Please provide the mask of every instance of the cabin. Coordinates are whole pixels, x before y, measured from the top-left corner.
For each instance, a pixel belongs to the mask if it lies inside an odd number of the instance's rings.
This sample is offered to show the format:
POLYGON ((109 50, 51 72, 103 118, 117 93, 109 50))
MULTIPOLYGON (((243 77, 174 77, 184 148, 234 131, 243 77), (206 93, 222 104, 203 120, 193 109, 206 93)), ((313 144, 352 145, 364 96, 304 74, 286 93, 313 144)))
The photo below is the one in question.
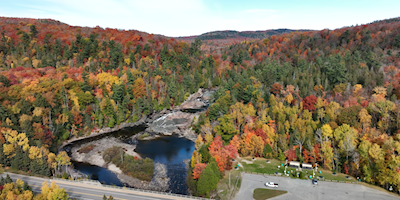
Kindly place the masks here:
POLYGON ((308 170, 312 170, 313 168, 311 164, 307 163, 303 163, 302 165, 302 169, 308 170))
POLYGON ((294 161, 290 161, 289 163, 289 167, 296 168, 300 168, 300 162, 294 161))

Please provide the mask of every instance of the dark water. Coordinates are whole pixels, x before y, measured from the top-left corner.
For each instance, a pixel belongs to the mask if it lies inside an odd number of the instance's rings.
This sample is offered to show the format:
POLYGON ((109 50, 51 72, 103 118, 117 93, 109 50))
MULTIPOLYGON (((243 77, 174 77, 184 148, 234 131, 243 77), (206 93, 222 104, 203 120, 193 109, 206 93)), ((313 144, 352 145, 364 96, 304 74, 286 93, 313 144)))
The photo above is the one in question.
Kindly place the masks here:
POLYGON ((174 135, 172 136, 161 137, 154 140, 140 141, 137 146, 135 151, 139 153, 143 157, 148 157, 159 163, 165 164, 168 170, 167 174, 170 179, 170 188, 169 188, 172 193, 183 194, 188 194, 186 183, 187 170, 186 165, 183 161, 190 159, 194 150, 194 142, 191 141, 185 138, 180 138, 174 135))
POLYGON ((123 184, 118 180, 117 175, 108 170, 108 169, 92 165, 85 163, 76 162, 72 162, 75 168, 76 169, 85 174, 89 175, 91 179, 96 180, 104 184, 111 185, 123 186, 123 184))
MULTIPOLYGON (((137 146, 135 151, 139 153, 143 158, 148 157, 154 160, 155 163, 159 162, 166 165, 168 172, 167 174, 170 179, 169 188, 172 193, 183 194, 188 194, 186 184, 187 169, 183 161, 191 158, 194 148, 194 142, 184 138, 180 138, 176 136, 170 136, 162 137, 152 140, 140 141, 132 140, 130 137, 145 130, 146 126, 140 126, 136 127, 128 128, 111 133, 90 138, 75 142, 64 149, 68 149, 74 145, 84 144, 88 142, 101 139, 107 137, 115 137, 120 139, 124 142, 130 144, 136 144, 137 146)), ((85 163, 73 162, 76 169, 88 175, 93 179, 98 180, 103 183, 112 184, 119 186, 124 185, 118 180, 116 175, 107 169, 91 165, 85 163)))

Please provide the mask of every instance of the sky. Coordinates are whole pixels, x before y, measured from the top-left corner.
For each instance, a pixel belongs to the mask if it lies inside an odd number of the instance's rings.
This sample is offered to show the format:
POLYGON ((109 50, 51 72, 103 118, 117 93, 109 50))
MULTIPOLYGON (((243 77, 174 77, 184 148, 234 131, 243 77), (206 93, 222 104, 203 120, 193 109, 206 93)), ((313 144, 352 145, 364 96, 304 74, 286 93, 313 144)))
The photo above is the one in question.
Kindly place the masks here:
POLYGON ((162 0, 0 0, 0 16, 9 17, 44 18, 54 19, 75 26, 80 26, 124 29, 128 30, 132 29, 155 34, 160 34, 173 37, 197 35, 211 31, 224 30, 251 31, 283 28, 294 29, 304 29, 321 30, 326 28, 333 29, 360 24, 364 24, 377 20, 399 17, 400 0, 394 0, 272 0, 162 0))

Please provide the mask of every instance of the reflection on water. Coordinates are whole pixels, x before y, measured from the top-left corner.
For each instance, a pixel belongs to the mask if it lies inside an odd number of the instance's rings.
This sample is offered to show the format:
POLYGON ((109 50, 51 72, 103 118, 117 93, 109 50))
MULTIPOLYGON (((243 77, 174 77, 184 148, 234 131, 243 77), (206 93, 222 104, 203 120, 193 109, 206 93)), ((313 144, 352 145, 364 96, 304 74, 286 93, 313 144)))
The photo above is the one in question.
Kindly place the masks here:
POLYGON ((173 136, 163 137, 155 139, 156 140, 139 141, 135 151, 139 153, 143 157, 148 157, 152 159, 156 162, 162 163, 166 165, 168 172, 168 177, 170 177, 170 188, 171 192, 181 194, 188 194, 186 184, 186 179, 187 171, 186 164, 182 161, 190 159, 194 150, 194 142, 191 141, 185 138, 180 138, 174 135, 173 136))
POLYGON ((96 180, 97 180, 102 183, 104 183, 108 185, 113 185, 122 186, 122 184, 114 173, 105 168, 100 167, 84 163, 76 162, 72 162, 75 168, 76 169, 85 174, 89 175, 91 179, 96 180))

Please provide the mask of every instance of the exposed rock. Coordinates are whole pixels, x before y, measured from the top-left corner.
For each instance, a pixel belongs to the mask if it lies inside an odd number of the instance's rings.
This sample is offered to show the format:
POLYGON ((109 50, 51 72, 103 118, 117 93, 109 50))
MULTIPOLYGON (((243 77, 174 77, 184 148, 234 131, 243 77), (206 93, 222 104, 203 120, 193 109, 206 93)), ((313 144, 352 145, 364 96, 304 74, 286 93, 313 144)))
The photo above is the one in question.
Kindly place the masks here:
POLYGON ((160 191, 164 192, 168 190, 169 188, 169 183, 170 179, 167 175, 167 169, 164 164, 156 163, 155 164, 155 168, 154 175, 151 181, 152 182, 142 181, 140 180, 124 174, 122 173, 117 174, 118 179, 123 183, 125 183, 133 187, 142 189, 160 191))
POLYGON ((179 134, 179 135, 184 137, 188 136, 188 137, 192 134, 190 127, 192 123, 194 117, 198 117, 200 115, 197 113, 187 113, 179 111, 177 111, 172 113, 165 115, 161 117, 149 124, 148 128, 145 130, 150 134, 161 134, 166 135, 179 134))
POLYGON ((101 167, 107 168, 107 164, 104 160, 102 155, 105 150, 112 147, 116 146, 120 146, 125 149, 125 153, 136 157, 141 158, 139 154, 134 151, 136 147, 136 145, 132 145, 128 144, 122 142, 116 138, 104 138, 99 140, 86 143, 87 144, 77 145, 71 148, 70 154, 71 160, 79 162, 83 162, 101 167), (90 152, 86 153, 79 153, 78 150, 85 146, 93 144, 96 146, 90 152))
POLYGON ((139 121, 130 123, 122 123, 112 128, 106 127, 101 129, 93 130, 90 135, 85 136, 76 138, 73 138, 67 141, 63 142, 63 144, 62 145, 58 147, 58 151, 62 151, 64 148, 65 147, 70 144, 77 141, 102 135, 120 130, 124 128, 131 127, 133 127, 142 125, 146 122, 147 118, 147 116, 143 116, 139 121))
POLYGON ((108 168, 107 169, 117 174, 123 173, 121 172, 123 171, 114 164, 108 164, 108 168))
POLYGON ((189 101, 184 103, 179 106, 179 109, 184 110, 190 109, 195 110, 199 110, 204 108, 208 105, 203 102, 198 100, 193 100, 195 101, 189 101))
POLYGON ((205 90, 201 88, 197 91, 197 92, 189 96, 181 105, 176 107, 175 110, 198 110, 200 111, 208 106, 209 100, 211 99, 211 95, 213 91, 209 90, 205 90))

